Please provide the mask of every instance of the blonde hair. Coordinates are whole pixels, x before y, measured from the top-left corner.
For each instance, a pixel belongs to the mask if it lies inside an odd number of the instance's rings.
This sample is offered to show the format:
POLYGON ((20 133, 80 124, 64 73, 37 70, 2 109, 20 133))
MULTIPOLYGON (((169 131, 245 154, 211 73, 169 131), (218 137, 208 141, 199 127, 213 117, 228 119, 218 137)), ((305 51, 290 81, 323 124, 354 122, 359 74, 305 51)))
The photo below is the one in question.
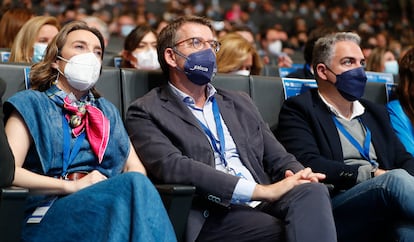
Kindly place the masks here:
POLYGON ((252 66, 250 74, 253 75, 259 75, 263 66, 260 58, 254 46, 250 43, 243 37, 236 33, 228 33, 218 39, 221 44, 220 49, 217 54, 217 67, 219 73, 226 73, 238 70, 242 67, 244 62, 248 59, 249 55, 252 55, 252 66))
POLYGON ((51 25, 55 26, 60 31, 60 25, 58 21, 55 17, 49 16, 38 16, 34 17, 25 23, 20 30, 17 35, 12 46, 10 55, 9 62, 18 62, 31 63, 33 54, 33 46, 36 41, 36 39, 41 28, 45 25, 51 25))

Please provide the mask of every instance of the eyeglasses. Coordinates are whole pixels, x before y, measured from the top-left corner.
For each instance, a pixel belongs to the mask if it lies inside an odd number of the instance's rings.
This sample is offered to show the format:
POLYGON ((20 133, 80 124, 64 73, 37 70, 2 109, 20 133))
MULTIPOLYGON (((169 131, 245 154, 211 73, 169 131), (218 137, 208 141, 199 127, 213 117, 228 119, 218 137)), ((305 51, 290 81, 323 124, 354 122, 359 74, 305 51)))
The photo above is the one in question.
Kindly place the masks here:
POLYGON ((190 45, 194 48, 200 50, 204 48, 207 42, 211 49, 213 49, 213 51, 218 52, 220 49, 221 43, 215 40, 211 40, 205 41, 201 39, 194 37, 192 38, 187 39, 177 42, 174 46, 174 47, 182 44, 185 43, 188 45, 190 45))

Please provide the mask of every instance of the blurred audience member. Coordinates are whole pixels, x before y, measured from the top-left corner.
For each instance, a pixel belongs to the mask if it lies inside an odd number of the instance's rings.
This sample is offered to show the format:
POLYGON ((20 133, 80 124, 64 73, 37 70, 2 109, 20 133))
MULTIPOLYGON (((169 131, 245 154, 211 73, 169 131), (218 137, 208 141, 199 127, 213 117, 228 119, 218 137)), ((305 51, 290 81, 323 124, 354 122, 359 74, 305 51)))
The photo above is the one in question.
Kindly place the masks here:
POLYGON ((36 63, 42 60, 46 51, 47 46, 58 32, 60 29, 60 25, 58 21, 55 17, 49 16, 38 16, 31 19, 26 22, 18 33, 12 46, 10 55, 9 62, 36 63))
POLYGON ((377 41, 374 35, 368 34, 362 34, 361 37, 361 42, 360 46, 364 55, 365 59, 368 59, 372 51, 377 45, 377 41))
POLYGON ((98 29, 99 31, 102 35, 104 39, 104 42, 105 48, 108 44, 110 39, 110 35, 108 26, 106 22, 99 18, 94 16, 88 16, 86 17, 79 20, 81 20, 87 23, 88 26, 91 27, 98 29))
POLYGON ((231 32, 233 32, 237 33, 243 37, 251 44, 256 48, 256 43, 255 36, 252 30, 248 26, 244 25, 234 26, 231 32))
POLYGON ((260 45, 261 49, 259 54, 262 58, 264 64, 269 65, 277 65, 280 67, 291 67, 292 63, 291 59, 283 50, 283 42, 289 40, 286 32, 278 30, 274 28, 268 28, 261 34, 260 39, 260 45))
POLYGON ((126 68, 131 68, 151 70, 158 69, 160 68, 158 57, 156 49, 157 45, 157 32, 148 25, 140 25, 135 28, 126 38, 124 44, 124 48, 122 52, 122 58, 121 67, 126 68))
POLYGON ((312 68, 311 69, 312 63, 312 54, 315 43, 319 38, 331 33, 335 32, 335 29, 326 27, 321 27, 314 29, 309 35, 308 40, 305 44, 303 53, 305 61, 303 68, 301 68, 287 75, 286 77, 291 78, 312 79, 314 79, 314 76, 312 68))
POLYGON ((411 48, 403 55, 399 62, 399 80, 398 85, 396 89, 397 99, 389 102, 387 106, 390 117, 391 123, 397 135, 405 147, 408 152, 414 155, 414 93, 414 48, 411 48))
POLYGON ((258 75, 261 73, 262 65, 260 57, 257 52, 254 46, 250 43, 243 37, 236 33, 229 33, 218 39, 221 44, 220 50, 217 53, 217 67, 219 73, 224 73, 244 75, 258 75))
POLYGON ((11 48, 15 37, 21 28, 28 20, 34 16, 30 9, 22 8, 11 8, 5 12, 0 21, 0 48, 11 48))
POLYGON ((395 56, 391 50, 387 48, 378 47, 374 49, 373 49, 367 60, 366 65, 366 71, 381 72, 390 73, 394 75, 398 75, 398 63, 395 57, 395 56))
POLYGON ((112 25, 111 27, 112 29, 111 30, 114 35, 125 37, 136 27, 136 22, 135 17, 132 13, 126 12, 124 13, 123 13, 119 16, 118 17, 112 25))

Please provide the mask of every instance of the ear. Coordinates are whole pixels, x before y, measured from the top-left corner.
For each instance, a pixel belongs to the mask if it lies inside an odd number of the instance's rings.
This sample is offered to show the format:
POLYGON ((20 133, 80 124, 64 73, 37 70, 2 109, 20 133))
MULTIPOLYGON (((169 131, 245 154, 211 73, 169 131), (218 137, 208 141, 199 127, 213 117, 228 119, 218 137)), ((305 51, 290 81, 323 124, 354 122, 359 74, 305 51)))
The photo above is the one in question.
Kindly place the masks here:
POLYGON ((315 76, 317 76, 322 80, 328 80, 327 73, 329 71, 326 66, 325 64, 321 63, 320 63, 316 65, 316 71, 315 76))
POLYGON ((56 60, 55 62, 51 63, 51 67, 55 69, 58 69, 59 67, 58 63, 56 62, 60 60, 56 60))
POLYGON ((172 48, 166 48, 164 52, 164 58, 166 62, 166 63, 172 67, 176 67, 177 65, 177 59, 176 55, 173 50, 172 48))

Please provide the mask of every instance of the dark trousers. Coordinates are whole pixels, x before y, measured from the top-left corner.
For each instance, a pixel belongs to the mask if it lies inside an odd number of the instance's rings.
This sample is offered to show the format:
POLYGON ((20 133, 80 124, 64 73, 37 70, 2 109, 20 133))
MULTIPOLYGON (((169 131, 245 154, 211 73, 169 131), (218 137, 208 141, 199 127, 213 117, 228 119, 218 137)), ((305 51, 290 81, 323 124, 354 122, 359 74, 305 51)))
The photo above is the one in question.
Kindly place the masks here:
POLYGON ((225 211, 211 211, 210 215, 207 219, 199 235, 197 241, 269 241, 304 241, 333 242, 337 241, 335 227, 329 194, 325 186, 319 183, 308 183, 296 187, 290 191, 277 201, 272 203, 263 203, 256 208, 244 206, 234 206, 230 209, 225 211))

